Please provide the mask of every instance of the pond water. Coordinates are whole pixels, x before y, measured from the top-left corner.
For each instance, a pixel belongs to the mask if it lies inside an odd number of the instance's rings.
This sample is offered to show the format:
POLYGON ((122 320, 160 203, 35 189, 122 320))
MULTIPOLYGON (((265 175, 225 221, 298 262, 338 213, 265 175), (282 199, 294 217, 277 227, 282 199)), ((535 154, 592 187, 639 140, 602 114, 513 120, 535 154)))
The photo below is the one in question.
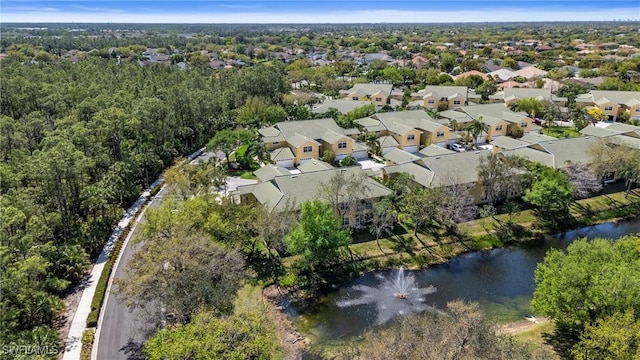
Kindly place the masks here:
MULTIPOLYGON (((542 245, 534 247, 510 247, 467 253, 453 258, 447 263, 430 267, 419 271, 404 271, 407 275, 415 279, 415 290, 421 295, 417 310, 437 311, 444 309, 447 302, 459 299, 480 303, 482 310, 493 320, 499 322, 508 322, 517 321, 532 315, 529 305, 534 289, 534 269, 551 247, 565 249, 574 240, 584 237, 591 239, 598 237, 614 238, 633 233, 640 233, 640 218, 631 221, 603 224, 582 228, 551 237, 542 245), (431 286, 435 287, 436 291, 420 291, 431 286)), ((321 342, 346 338, 363 333, 367 329, 385 322, 389 319, 386 300, 377 301, 372 295, 380 296, 380 291, 370 291, 371 288, 384 289, 388 282, 398 276, 397 270, 371 272, 341 287, 339 291, 331 294, 322 300, 318 310, 312 314, 302 315, 305 326, 315 340, 321 342)), ((397 314, 417 312, 402 308, 397 314)))

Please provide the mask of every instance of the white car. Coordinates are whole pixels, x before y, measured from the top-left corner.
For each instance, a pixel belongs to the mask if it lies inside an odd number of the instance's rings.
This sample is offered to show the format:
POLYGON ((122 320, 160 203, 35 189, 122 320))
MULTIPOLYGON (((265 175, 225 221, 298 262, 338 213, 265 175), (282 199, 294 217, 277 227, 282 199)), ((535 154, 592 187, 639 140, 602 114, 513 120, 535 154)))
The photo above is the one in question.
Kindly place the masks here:
POLYGON ((465 147, 461 144, 457 143, 455 143, 451 145, 451 149, 457 152, 462 152, 466 151, 465 147))

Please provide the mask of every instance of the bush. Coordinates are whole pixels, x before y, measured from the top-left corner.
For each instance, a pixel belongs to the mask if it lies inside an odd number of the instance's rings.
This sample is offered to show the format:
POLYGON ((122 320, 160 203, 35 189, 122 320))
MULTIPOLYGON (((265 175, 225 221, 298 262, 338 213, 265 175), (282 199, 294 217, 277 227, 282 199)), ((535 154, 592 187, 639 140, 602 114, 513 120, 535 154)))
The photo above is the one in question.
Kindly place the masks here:
POLYGON ((82 339, 82 346, 81 351, 80 360, 91 360, 92 347, 93 345, 95 334, 94 329, 87 329, 83 332, 82 339))
POLYGON ((115 242, 112 250, 109 254, 106 262, 96 286, 96 291, 94 294, 91 305, 91 311, 87 318, 87 327, 96 327, 102 305, 108 284, 112 269, 123 245, 124 241, 130 232, 135 220, 145 206, 146 203, 140 206, 140 207, 133 217, 131 222, 123 230, 119 237, 115 242))

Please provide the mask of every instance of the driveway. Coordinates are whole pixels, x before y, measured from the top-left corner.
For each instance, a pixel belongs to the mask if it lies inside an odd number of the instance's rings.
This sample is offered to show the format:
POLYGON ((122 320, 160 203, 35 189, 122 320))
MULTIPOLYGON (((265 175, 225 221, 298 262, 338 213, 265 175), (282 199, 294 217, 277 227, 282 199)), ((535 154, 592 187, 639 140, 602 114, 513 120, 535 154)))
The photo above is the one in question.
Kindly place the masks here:
POLYGON ((239 177, 229 177, 225 180, 227 180, 226 186, 221 187, 218 193, 222 196, 227 196, 231 192, 236 190, 240 186, 255 184, 259 181, 255 180, 249 179, 243 179, 239 177))

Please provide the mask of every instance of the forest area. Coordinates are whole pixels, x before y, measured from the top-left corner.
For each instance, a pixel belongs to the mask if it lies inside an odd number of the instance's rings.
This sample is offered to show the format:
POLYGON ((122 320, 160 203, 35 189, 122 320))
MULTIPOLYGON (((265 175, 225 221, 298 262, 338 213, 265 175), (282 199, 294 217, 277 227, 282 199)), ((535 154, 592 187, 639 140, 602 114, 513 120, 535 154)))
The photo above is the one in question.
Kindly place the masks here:
POLYGON ((277 103, 286 89, 285 76, 282 68, 263 66, 225 71, 194 69, 188 72, 161 65, 142 68, 135 63, 122 64, 99 58, 92 58, 80 63, 37 64, 3 60, 1 69, 0 162, 0 188, 1 260, 0 279, 2 286, 0 341, 4 344, 39 344, 54 347, 60 344, 55 327, 64 309, 61 299, 82 279, 91 261, 97 256, 123 212, 156 177, 177 158, 204 146, 216 131, 234 126, 235 110, 249 97, 261 97, 277 103))
MULTIPOLYGON (((234 161, 250 174, 270 156, 255 130, 281 121, 331 117, 343 128, 355 128, 355 120, 381 112, 407 109, 413 91, 428 85, 453 85, 474 88, 484 104, 498 90, 496 80, 473 75, 455 79, 451 76, 497 64, 516 70, 525 61, 549 71, 549 79, 563 81, 576 74, 606 77, 601 84, 563 82, 556 93, 568 98, 566 117, 579 127, 588 126, 583 109, 575 104, 575 97, 592 89, 632 91, 639 90, 640 57, 605 48, 614 55, 578 54, 575 41, 622 41, 640 47, 640 36, 626 24, 579 24, 570 25, 546 24, 537 27, 506 24, 494 27, 481 25, 402 26, 370 25, 265 27, 248 25, 226 26, 181 25, 174 28, 127 25, 78 25, 79 31, 56 26, 30 30, 4 29, 0 43, 0 226, 0 344, 43 346, 62 350, 60 327, 65 311, 63 299, 82 281, 125 211, 161 173, 179 201, 168 201, 146 213, 145 242, 131 269, 135 281, 115 283, 117 295, 139 309, 154 301, 164 302, 180 326, 163 328, 147 341, 145 352, 149 358, 181 358, 203 350, 231 358, 250 354, 277 357, 286 351, 278 346, 273 322, 252 304, 237 304, 245 284, 278 284, 312 298, 359 270, 349 247, 353 234, 343 230, 343 217, 321 216, 340 212, 339 201, 306 203, 300 218, 287 218, 255 206, 237 206, 210 193, 211 185, 222 185, 234 161), (312 112, 321 99, 332 99, 356 83, 390 83, 403 92, 397 108, 368 104, 342 114, 335 108, 312 112), (204 147, 225 154, 225 167, 210 163, 192 166, 177 160, 204 147), (529 37, 560 47, 538 52, 515 41, 529 37), (349 56, 355 52, 363 57, 383 51, 390 59, 359 63, 349 56), (416 57, 424 58, 423 66, 397 66, 416 57), (501 42, 510 43, 511 51, 501 49, 501 42), (171 291, 156 285, 159 278, 171 291), (165 59, 154 64, 150 57, 165 59)), ((467 188, 450 186, 447 192, 436 189, 410 189, 411 177, 403 175, 387 182, 394 196, 376 205, 369 235, 378 244, 399 223, 414 234, 427 229, 461 238, 458 224, 479 216, 496 217, 494 206, 479 209, 468 201, 467 188)), ((570 204, 601 190, 600 178, 583 168, 567 172, 569 176, 508 157, 502 160, 488 156, 478 170, 487 187, 490 206, 501 191, 509 194, 520 188, 523 168, 537 176, 525 178, 531 190, 523 197, 524 203, 540 209, 542 224, 552 229, 569 224, 570 204)), ((472 346, 458 355, 479 358, 491 353, 487 343, 502 349, 505 358, 531 358, 531 352, 498 336, 488 335, 489 328, 473 305, 452 303, 454 320, 470 325, 472 346)), ((370 351, 416 349, 432 329, 418 328, 415 319, 398 325, 408 336, 389 340, 401 345, 357 346, 337 354, 338 358, 373 358, 370 351)), ((609 172, 624 159, 635 162, 637 151, 598 156, 599 174, 609 172)), ((336 177, 323 193, 325 197, 355 189, 362 181, 336 177)), ((552 120, 559 115, 532 101, 515 103, 516 109, 552 120)), ((510 216, 495 233, 508 239, 522 229, 510 216)), ((442 318, 440 337, 461 330, 453 320, 442 318)), ((623 178, 630 184, 638 182, 636 164, 623 178)), ((366 342, 390 332, 369 333, 366 342)), ((477 120, 478 130, 475 139, 487 126, 477 120)), ((522 210, 512 203, 510 214, 522 210)), ((400 358, 420 355, 393 353, 400 358)), ((378 146, 376 136, 365 140, 378 146)), ((359 206, 354 197, 350 209, 359 206)))

